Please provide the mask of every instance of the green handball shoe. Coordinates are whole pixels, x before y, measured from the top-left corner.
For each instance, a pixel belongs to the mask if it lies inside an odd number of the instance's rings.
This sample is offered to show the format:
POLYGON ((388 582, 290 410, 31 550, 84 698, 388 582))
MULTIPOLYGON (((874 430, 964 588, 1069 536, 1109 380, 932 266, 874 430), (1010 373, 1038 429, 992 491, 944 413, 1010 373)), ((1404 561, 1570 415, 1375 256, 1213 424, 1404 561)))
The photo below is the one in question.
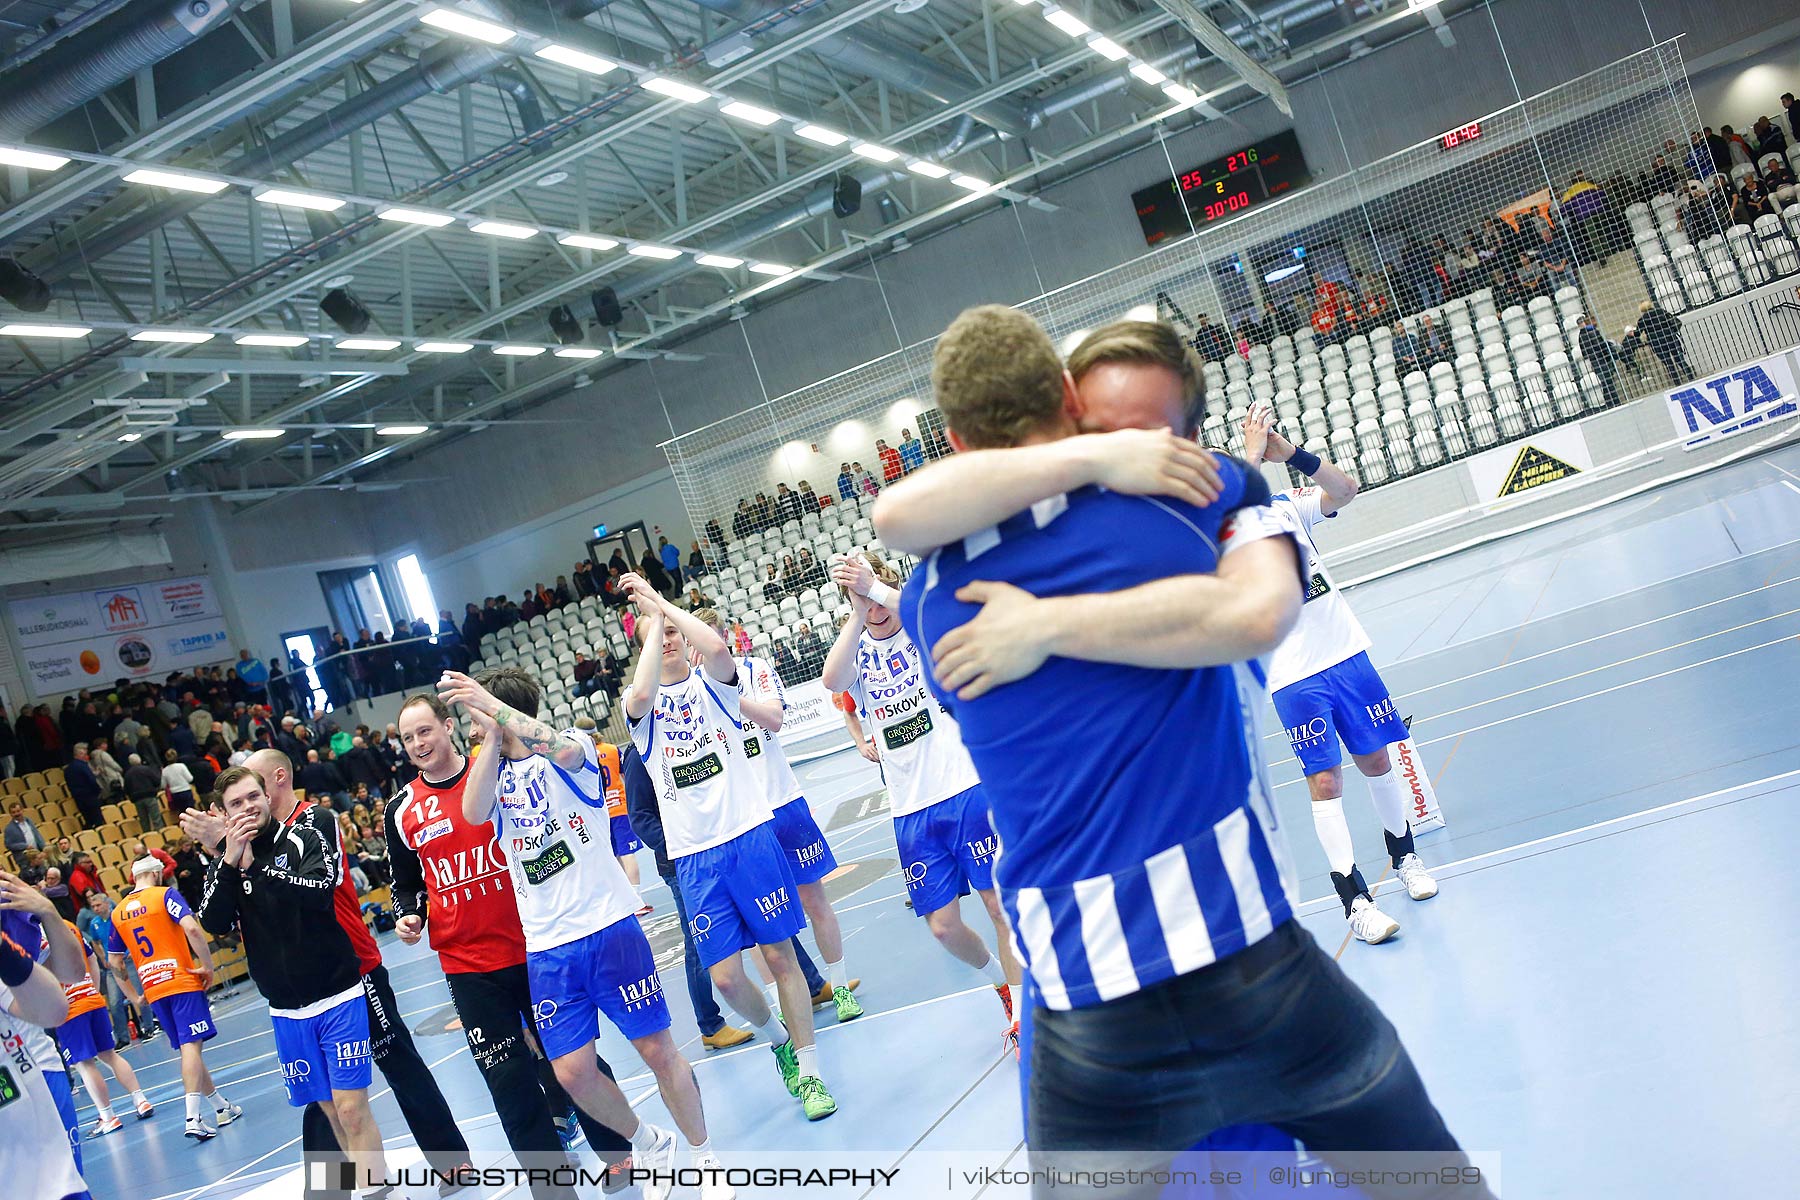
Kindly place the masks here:
POLYGON ((796 1048, 791 1039, 772 1049, 786 1088, 791 1096, 798 1096, 800 1092, 800 1079, 796 1048))
POLYGON ((864 1011, 862 1007, 848 988, 843 986, 839 986, 833 989, 833 997, 836 1007, 837 1020, 841 1023, 853 1020, 863 1015, 864 1011))
POLYGON ((836 1102, 820 1079, 809 1076, 799 1080, 799 1094, 802 1101, 806 1118, 810 1121, 817 1121, 833 1115, 837 1110, 836 1102))

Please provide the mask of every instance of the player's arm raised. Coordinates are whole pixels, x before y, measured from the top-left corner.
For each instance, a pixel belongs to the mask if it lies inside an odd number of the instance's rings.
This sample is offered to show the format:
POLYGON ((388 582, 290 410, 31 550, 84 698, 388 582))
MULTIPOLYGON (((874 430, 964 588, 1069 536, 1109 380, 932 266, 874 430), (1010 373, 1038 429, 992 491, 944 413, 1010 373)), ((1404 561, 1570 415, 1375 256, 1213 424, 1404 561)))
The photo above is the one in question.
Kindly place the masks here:
POLYGON ((497 723, 490 715, 470 709, 471 740, 479 744, 481 752, 472 756, 468 763, 463 798, 464 815, 469 822, 477 825, 493 819, 497 803, 499 764, 502 754, 502 740, 497 723))
POLYGON ((69 1006, 66 992, 53 974, 46 968, 36 963, 10 938, 0 933, 0 983, 4 983, 14 995, 9 1010, 21 1020, 40 1027, 52 1029, 67 1020, 69 1006))
POLYGON ((631 721, 640 721, 655 707, 659 690, 666 619, 660 600, 642 579, 635 576, 625 576, 626 581, 636 579, 649 598, 632 593, 632 584, 627 583, 627 591, 638 605, 638 633, 641 649, 631 683, 624 696, 625 711, 631 721))
POLYGON ((46 951, 44 964, 59 981, 65 984, 78 983, 86 977, 85 955, 78 936, 72 933, 48 897, 10 872, 0 870, 0 910, 22 911, 36 916, 42 929, 46 951))
POLYGON ((1164 495, 1204 507, 1221 494, 1216 458, 1197 444, 1165 430, 1122 430, 1018 448, 966 451, 940 461, 889 486, 878 497, 871 516, 883 545, 904 553, 923 554, 995 524, 1041 500, 1090 484, 1099 484, 1120 493, 1164 495))
POLYGON ((529 753, 548 757, 560 767, 571 770, 578 768, 585 760, 585 751, 580 743, 537 718, 519 712, 502 703, 471 677, 460 672, 445 670, 437 685, 438 696, 447 704, 458 704, 471 713, 480 713, 491 718, 503 731, 510 732, 522 742, 529 753))
POLYGON ((715 681, 725 684, 736 683, 737 667, 729 646, 717 632, 685 610, 665 600, 651 589, 647 582, 639 580, 644 590, 654 597, 666 621, 676 627, 691 648, 698 655, 703 669, 715 681))
POLYGON ((1359 485, 1355 479, 1331 461, 1290 443, 1273 426, 1273 411, 1261 401, 1251 407, 1243 426, 1246 461, 1258 468, 1263 462, 1287 463, 1320 486, 1321 492, 1319 499, 1320 515, 1328 517, 1349 504, 1358 493, 1359 485))
POLYGON ((831 568, 831 578, 847 589, 853 610, 840 629, 827 655, 822 668, 821 683, 828 691, 841 692, 849 690, 856 677, 856 648, 864 630, 869 608, 867 594, 856 591, 853 581, 859 576, 851 561, 841 556, 834 556, 831 568))

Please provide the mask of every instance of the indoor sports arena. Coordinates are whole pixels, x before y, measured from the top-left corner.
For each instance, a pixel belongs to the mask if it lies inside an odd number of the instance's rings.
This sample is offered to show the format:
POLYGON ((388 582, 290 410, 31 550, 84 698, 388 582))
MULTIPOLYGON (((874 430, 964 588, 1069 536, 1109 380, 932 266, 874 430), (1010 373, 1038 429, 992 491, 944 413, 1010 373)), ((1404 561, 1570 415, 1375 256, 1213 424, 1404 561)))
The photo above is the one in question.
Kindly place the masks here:
POLYGON ((1777 3, 1663 0, 0 0, 0 1191, 19 1200, 1047 1200, 1354 1196, 1369 1200, 1773 1197, 1793 1135, 1800 973, 1782 915, 1800 904, 1800 147, 1800 11, 1777 3))

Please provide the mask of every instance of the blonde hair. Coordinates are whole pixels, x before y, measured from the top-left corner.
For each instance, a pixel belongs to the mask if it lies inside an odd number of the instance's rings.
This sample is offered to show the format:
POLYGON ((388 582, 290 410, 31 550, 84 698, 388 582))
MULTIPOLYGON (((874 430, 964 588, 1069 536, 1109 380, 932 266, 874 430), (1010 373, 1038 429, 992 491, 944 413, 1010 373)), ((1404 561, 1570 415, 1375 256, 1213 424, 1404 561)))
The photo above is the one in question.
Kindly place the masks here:
POLYGON ((1058 419, 1064 408, 1063 365, 1050 338, 1032 317, 1015 309, 997 304, 968 308, 955 319, 939 339, 933 355, 932 379, 934 395, 947 423, 971 449, 1015 446, 1058 419))
POLYGON ((1174 373, 1180 382, 1184 404, 1185 433, 1191 433, 1199 424, 1204 408, 1204 389, 1199 359, 1171 325, 1157 321, 1124 320, 1111 323, 1093 331, 1071 353, 1068 362, 1069 374, 1078 382, 1091 370, 1106 363, 1162 367, 1174 373))

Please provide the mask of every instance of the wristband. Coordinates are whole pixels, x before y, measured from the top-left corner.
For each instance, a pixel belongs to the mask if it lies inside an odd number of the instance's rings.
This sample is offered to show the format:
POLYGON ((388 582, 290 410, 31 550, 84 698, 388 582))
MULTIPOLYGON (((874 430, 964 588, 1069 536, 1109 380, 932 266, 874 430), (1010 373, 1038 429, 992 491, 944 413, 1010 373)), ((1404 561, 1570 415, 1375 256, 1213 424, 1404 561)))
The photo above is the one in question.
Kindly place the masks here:
POLYGON ((1288 460, 1288 464, 1303 475, 1310 478, 1320 469, 1321 461, 1319 456, 1310 452, 1299 446, 1295 446, 1288 460))

